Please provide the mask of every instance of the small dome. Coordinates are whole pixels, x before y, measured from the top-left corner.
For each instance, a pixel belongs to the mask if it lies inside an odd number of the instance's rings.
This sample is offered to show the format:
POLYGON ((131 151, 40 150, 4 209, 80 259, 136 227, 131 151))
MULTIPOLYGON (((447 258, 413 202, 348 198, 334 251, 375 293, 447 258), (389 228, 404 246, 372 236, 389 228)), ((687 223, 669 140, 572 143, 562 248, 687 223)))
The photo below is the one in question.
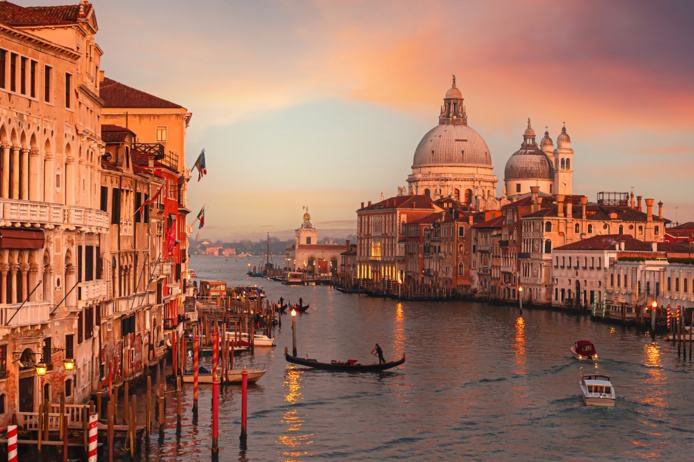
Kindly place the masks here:
POLYGON ((528 126, 524 133, 524 137, 526 138, 530 137, 534 138, 535 137, 535 133, 532 127, 531 126, 531 122, 529 118, 528 119, 528 126))
POLYGON ((520 149, 509 158, 505 167, 505 181, 514 180, 535 179, 554 180, 554 173, 551 161, 547 155, 535 146, 529 146, 520 149))
POLYGON ((307 211, 305 214, 304 212, 303 219, 305 221, 310 221, 310 217, 311 218, 309 213, 307 211))
POLYGON ((544 147, 545 146, 550 145, 548 146, 553 146, 553 143, 549 135, 549 131, 545 131, 544 137, 542 139, 540 145, 544 147))
POLYGON ((558 147, 569 147, 570 145, 571 140, 569 136, 566 132, 566 127, 564 126, 561 133, 558 137, 557 139, 557 143, 558 147))
POLYGON ((462 94, 460 90, 456 87, 456 80, 455 75, 453 75, 452 80, 452 86, 447 92, 445 96, 446 99, 462 99, 462 94))

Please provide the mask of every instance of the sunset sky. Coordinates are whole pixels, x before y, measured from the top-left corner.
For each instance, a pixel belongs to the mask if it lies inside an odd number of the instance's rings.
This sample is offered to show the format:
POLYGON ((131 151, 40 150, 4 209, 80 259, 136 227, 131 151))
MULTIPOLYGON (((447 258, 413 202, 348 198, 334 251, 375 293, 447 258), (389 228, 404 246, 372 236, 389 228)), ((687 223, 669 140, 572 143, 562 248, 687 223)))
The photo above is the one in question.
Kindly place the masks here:
MULTIPOLYGON (((356 232, 356 211, 362 203, 392 196, 406 183, 418 141, 438 123, 438 113, 454 73, 465 100, 469 123, 489 144, 500 196, 506 161, 520 146, 529 117, 540 139, 547 126, 554 143, 565 121, 574 151, 574 193, 587 195, 594 202, 598 191, 627 192, 664 202, 664 216, 678 222, 694 221, 694 31, 694 2, 638 0, 519 1, 351 0, 251 0, 93 0, 99 26, 97 41, 104 51, 102 67, 108 77, 186 107, 193 115, 187 137, 187 164, 191 168, 202 147, 206 150, 208 174, 199 183, 195 175, 189 185, 188 205, 193 219, 204 204, 207 216, 200 237, 216 240, 263 239, 267 232, 281 239, 292 237, 306 205, 321 236, 339 239, 356 232)), ((78 3, 73 1, 13 1, 24 6, 78 3)))

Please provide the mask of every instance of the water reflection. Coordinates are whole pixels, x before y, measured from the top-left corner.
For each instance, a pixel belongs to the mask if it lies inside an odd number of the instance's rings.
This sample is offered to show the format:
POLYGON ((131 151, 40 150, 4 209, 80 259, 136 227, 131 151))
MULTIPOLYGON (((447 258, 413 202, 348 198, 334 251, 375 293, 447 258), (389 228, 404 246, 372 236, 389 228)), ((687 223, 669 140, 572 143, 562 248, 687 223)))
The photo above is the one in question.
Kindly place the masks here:
POLYGON ((286 426, 285 432, 278 437, 278 442, 286 448, 282 453, 287 461, 295 460, 303 456, 310 456, 312 453, 301 448, 312 444, 312 434, 301 434, 300 432, 303 421, 296 405, 303 400, 304 396, 301 390, 301 379, 304 371, 299 369, 294 366, 287 368, 283 385, 286 391, 284 397, 285 402, 290 405, 284 413, 280 422, 286 426))
POLYGON ((405 323, 405 315, 403 307, 403 304, 399 302, 396 307, 395 317, 394 342, 394 346, 396 350, 401 354, 403 353, 405 346, 405 342, 406 338, 404 333, 405 331, 404 327, 405 323))
POLYGON ((665 399, 668 394, 667 378, 663 372, 660 349, 657 343, 653 342, 644 345, 645 358, 644 365, 648 367, 647 374, 643 383, 643 390, 645 394, 642 403, 662 408, 666 407, 665 399))
MULTIPOLYGON (((526 344, 525 323, 523 318, 519 316, 516 320, 515 325, 514 351, 515 353, 515 364, 518 366, 523 366, 525 365, 526 359, 526 344)), ((518 368, 515 372, 519 374, 524 372, 524 367, 520 371, 518 368)))

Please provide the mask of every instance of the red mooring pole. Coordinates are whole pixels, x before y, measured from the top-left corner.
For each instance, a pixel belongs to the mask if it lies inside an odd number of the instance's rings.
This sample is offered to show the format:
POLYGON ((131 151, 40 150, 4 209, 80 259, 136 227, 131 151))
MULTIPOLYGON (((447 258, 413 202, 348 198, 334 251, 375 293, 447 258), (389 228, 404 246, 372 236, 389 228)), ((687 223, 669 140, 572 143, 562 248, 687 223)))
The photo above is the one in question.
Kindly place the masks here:
POLYGON ((193 376, 194 378, 193 387, 194 398, 193 407, 196 412, 198 408, 198 383, 199 355, 199 336, 195 335, 194 339, 193 354, 193 369, 194 367, 193 376))
POLYGON ((212 449, 213 453, 218 453, 218 404, 219 384, 219 380, 217 376, 219 345, 219 335, 217 331, 213 335, 213 386, 212 405, 213 411, 212 434, 212 449))
POLYGON ((241 432, 240 438, 243 445, 245 445, 247 438, 247 393, 248 373, 245 366, 242 373, 242 412, 241 419, 242 423, 241 432))

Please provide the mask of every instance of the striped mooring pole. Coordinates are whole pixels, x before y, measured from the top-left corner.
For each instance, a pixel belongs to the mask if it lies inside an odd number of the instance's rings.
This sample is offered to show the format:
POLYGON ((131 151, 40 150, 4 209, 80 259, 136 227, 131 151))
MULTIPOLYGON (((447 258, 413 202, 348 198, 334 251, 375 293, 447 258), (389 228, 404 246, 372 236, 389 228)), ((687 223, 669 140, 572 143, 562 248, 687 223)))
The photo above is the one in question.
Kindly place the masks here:
POLYGON ((8 425, 7 429, 8 451, 8 462, 18 462, 18 455, 17 436, 18 434, 17 425, 8 425))
POLYGON ((199 356, 199 336, 195 335, 194 339, 193 352, 193 375, 194 379, 193 390, 193 406, 196 411, 198 407, 198 399, 199 395, 198 390, 198 384, 199 356))
POLYGON ((97 426, 98 422, 98 417, 97 413, 90 413, 89 418, 89 433, 88 456, 88 462, 97 462, 97 450, 98 428, 97 426))

